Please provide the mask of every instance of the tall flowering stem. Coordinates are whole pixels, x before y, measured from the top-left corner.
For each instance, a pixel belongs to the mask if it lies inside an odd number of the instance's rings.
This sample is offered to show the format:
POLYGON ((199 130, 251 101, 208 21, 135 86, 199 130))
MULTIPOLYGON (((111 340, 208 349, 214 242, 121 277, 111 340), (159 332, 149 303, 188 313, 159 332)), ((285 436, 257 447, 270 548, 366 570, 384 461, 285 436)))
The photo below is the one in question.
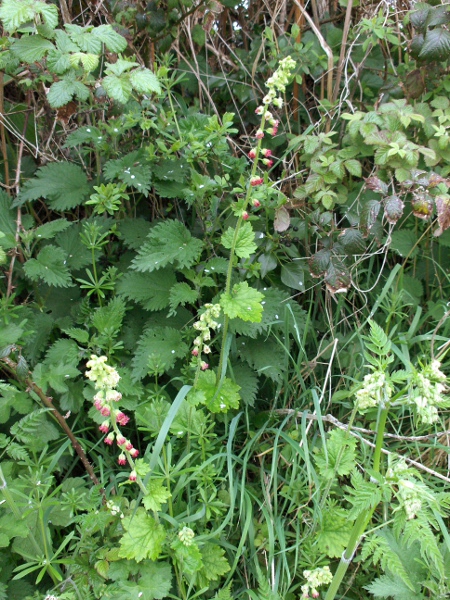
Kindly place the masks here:
POLYGON ((92 355, 87 363, 88 370, 85 374, 87 378, 94 382, 96 393, 94 397, 94 406, 105 419, 100 425, 99 430, 106 435, 103 441, 108 445, 112 446, 115 441, 120 450, 118 461, 119 466, 129 464, 131 471, 129 477, 129 482, 136 482, 143 494, 147 493, 144 483, 136 472, 134 460, 140 453, 123 434, 120 426, 126 426, 129 420, 128 416, 116 407, 123 396, 116 388, 120 380, 120 376, 115 368, 107 364, 107 357, 92 355))
MULTIPOLYGON (((267 133, 273 136, 277 134, 279 122, 269 110, 270 104, 277 108, 283 108, 283 99, 281 95, 285 92, 286 86, 289 82, 292 70, 297 66, 294 60, 289 56, 280 61, 280 65, 273 75, 267 81, 268 92, 263 99, 263 103, 255 111, 261 118, 260 125, 255 135, 256 145, 248 154, 253 163, 242 210, 235 227, 230 253, 225 288, 225 295, 230 293, 236 245, 242 222, 249 218, 248 210, 254 187, 263 184, 263 178, 257 175, 259 160, 262 155, 264 165, 269 167, 273 164, 270 151, 263 148, 263 139, 267 133)), ((229 317, 225 314, 221 350, 216 383, 220 382, 226 353, 226 342, 229 325, 229 317)), ((253 206, 258 208, 261 202, 257 201, 253 206)))

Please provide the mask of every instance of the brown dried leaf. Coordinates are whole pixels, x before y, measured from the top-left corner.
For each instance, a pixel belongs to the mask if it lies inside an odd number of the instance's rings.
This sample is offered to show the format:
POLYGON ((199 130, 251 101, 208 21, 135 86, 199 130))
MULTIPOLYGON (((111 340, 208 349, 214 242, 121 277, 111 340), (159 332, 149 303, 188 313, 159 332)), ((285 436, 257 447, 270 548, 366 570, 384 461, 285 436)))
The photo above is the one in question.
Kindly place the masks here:
POLYGON ((438 220, 439 225, 442 232, 450 227, 450 197, 442 195, 435 198, 435 203, 437 212, 438 220))

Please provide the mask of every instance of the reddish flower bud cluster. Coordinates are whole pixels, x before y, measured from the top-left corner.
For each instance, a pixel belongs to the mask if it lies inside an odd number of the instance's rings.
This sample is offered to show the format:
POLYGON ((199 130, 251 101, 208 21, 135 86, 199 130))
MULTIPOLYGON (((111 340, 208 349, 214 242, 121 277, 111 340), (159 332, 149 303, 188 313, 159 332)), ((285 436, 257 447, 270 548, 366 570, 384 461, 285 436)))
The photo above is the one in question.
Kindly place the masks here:
POLYGON ((255 176, 250 179, 250 183, 253 187, 261 185, 263 182, 264 181, 262 177, 258 176, 255 176))

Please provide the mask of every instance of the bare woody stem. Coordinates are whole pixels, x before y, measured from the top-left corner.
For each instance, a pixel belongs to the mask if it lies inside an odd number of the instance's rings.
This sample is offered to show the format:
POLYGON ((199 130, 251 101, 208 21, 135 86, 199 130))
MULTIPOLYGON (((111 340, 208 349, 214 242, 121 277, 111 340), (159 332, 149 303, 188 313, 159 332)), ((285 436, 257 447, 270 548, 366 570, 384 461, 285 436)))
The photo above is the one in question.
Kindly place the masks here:
POLYGON ((92 482, 96 485, 100 485, 100 482, 95 474, 92 466, 89 462, 85 452, 70 428, 62 414, 57 410, 53 404, 53 399, 45 394, 41 388, 30 378, 30 373, 24 378, 20 378, 17 372, 18 365, 12 360, 5 357, 0 360, 7 366, 9 371, 19 380, 23 380, 27 387, 27 391, 33 391, 39 398, 45 406, 51 410, 53 416, 70 440, 74 449, 84 466, 92 482))

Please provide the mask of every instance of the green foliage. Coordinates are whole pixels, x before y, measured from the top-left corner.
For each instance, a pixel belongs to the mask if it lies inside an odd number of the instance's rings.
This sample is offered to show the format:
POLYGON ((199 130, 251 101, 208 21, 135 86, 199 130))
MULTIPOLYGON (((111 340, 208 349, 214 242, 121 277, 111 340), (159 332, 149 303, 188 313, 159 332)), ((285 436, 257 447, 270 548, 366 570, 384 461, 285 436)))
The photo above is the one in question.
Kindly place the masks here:
POLYGON ((138 509, 136 514, 124 519, 123 525, 126 533, 120 539, 119 557, 138 562, 148 558, 152 560, 156 560, 162 552, 162 545, 166 537, 164 527, 156 522, 154 518, 149 515, 142 509, 138 509))

